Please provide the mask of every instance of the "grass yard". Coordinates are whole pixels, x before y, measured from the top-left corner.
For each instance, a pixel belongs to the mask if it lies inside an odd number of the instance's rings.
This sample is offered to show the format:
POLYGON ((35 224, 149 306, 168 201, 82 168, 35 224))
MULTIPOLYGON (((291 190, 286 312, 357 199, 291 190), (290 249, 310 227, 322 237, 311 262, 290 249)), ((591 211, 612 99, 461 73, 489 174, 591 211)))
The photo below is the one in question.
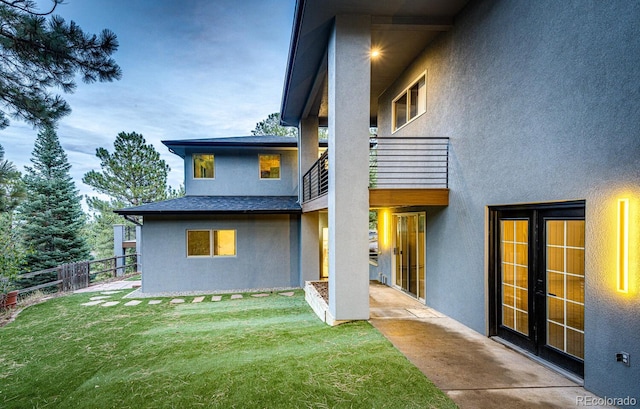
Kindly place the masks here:
MULTIPOLYGON (((87 293, 57 298, 25 309, 14 322, 0 328, 0 408, 339 408, 455 408, 454 404, 366 321, 330 327, 320 322, 306 304, 302 291, 297 291, 292 298, 274 294, 268 297, 233 300, 226 294, 220 302, 189 303, 194 297, 185 297, 187 304, 169 305, 167 298, 160 305, 148 305, 146 300, 138 306, 80 306, 98 293, 87 293)), ((123 293, 111 297, 117 301, 123 293)))

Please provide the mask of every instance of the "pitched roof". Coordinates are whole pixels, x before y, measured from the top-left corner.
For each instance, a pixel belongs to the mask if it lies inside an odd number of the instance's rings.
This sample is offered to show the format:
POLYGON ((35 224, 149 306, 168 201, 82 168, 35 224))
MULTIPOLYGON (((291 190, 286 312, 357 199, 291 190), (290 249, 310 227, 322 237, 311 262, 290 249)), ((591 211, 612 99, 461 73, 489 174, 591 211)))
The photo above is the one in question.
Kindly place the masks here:
POLYGON ((301 206, 297 203, 298 196, 185 196, 180 198, 151 203, 139 206, 115 210, 114 212, 121 215, 138 215, 203 214, 245 214, 249 213, 258 214, 296 214, 301 213, 301 206))

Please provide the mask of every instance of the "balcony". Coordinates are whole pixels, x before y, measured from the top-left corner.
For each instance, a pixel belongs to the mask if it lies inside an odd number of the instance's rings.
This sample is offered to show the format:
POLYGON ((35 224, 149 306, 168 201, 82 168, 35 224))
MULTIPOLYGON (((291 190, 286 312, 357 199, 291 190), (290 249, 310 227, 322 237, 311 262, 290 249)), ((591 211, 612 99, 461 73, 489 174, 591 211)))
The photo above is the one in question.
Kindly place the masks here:
MULTIPOLYGON (((448 205, 448 154, 449 138, 413 137, 383 137, 372 140, 369 163, 369 200, 371 208, 407 206, 427 206, 431 205, 444 206, 448 205)), ((328 178, 329 161, 327 150, 303 177, 303 213, 327 208, 328 178)))

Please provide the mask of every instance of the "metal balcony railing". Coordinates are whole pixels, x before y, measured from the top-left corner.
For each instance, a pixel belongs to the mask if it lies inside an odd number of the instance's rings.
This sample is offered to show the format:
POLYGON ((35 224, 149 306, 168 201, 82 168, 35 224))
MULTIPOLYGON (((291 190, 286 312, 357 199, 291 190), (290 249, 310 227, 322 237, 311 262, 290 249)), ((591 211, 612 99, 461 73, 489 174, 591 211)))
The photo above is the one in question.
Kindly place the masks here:
POLYGON ((328 151, 325 151, 309 170, 305 174, 303 177, 303 202, 307 202, 328 193, 328 151))
POLYGON ((375 146, 370 150, 369 179, 370 188, 421 188, 448 188, 448 153, 449 139, 444 137, 378 137, 375 141, 375 146))
MULTIPOLYGON (((396 188, 412 189, 448 188, 448 154, 449 138, 443 137, 380 137, 372 139, 369 160, 369 187, 381 189, 396 188)), ((328 151, 325 152, 303 177, 303 202, 307 202, 328 193, 328 151)))

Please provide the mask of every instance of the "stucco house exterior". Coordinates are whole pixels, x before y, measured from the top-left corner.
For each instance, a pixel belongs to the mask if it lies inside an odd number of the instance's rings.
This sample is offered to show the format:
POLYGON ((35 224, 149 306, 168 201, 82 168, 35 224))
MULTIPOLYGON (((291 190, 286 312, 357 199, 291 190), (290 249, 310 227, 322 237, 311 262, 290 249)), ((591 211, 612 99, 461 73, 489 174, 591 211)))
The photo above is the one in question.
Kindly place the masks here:
POLYGON ((298 0, 295 17, 281 109, 282 124, 299 127, 300 217, 300 281, 317 280, 328 265, 329 300, 326 320, 331 323, 369 318, 368 281, 373 278, 403 291, 480 333, 518 348, 541 362, 583 379, 585 388, 603 397, 640 397, 640 367, 633 357, 640 357, 640 75, 640 2, 624 1, 435 0, 431 1, 298 0), (367 249, 370 209, 378 211, 378 267, 370 272, 367 249), (328 151, 318 163, 317 126, 328 126, 328 151), (320 190, 308 176, 316 169, 326 169, 326 182, 320 190), (377 127, 378 139, 376 154, 370 154, 369 127, 377 127), (325 242, 327 257, 317 249, 325 242))
POLYGON ((190 291, 224 291, 254 289, 301 287, 299 271, 299 228, 301 209, 297 198, 298 184, 297 144, 295 138, 272 136, 249 136, 241 137, 163 141, 170 151, 184 159, 185 197, 118 210, 118 214, 143 216, 144 222, 141 231, 141 249, 143 270, 142 293, 190 291))

